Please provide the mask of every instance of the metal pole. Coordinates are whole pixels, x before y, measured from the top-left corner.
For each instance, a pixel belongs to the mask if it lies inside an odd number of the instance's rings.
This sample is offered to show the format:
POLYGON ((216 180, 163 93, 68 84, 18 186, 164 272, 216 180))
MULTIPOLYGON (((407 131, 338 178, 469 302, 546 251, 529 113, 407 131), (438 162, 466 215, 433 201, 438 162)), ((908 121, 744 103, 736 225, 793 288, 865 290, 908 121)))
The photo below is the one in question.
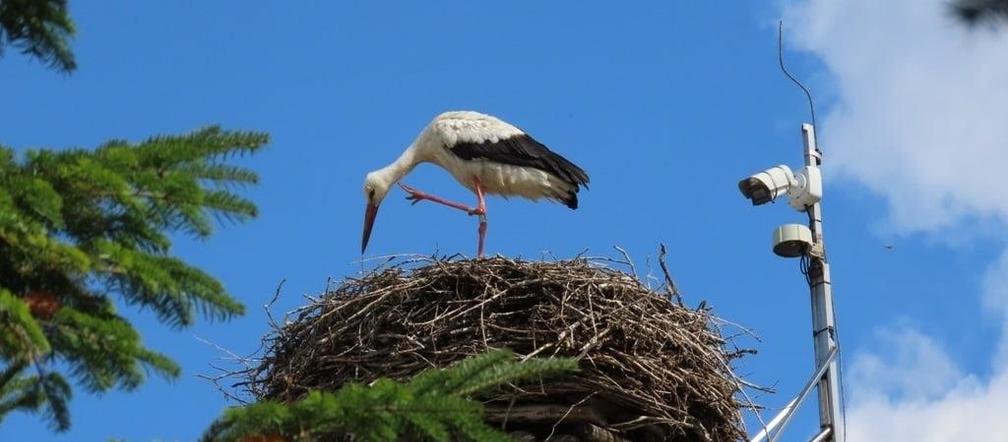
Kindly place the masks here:
POLYGON ((833 434, 831 430, 827 428, 828 429, 823 429, 818 435, 813 438, 810 442, 824 442, 828 441, 827 437, 829 437, 833 434))
POLYGON ((772 420, 753 437, 748 442, 761 442, 769 437, 771 433, 778 429, 782 421, 789 417, 800 404, 798 399, 802 395, 800 393, 799 396, 792 400, 783 408, 779 414, 775 416, 772 420))
MULTIPOLYGON (((829 365, 824 364, 819 366, 815 374, 811 377, 806 385, 796 398, 794 402, 795 406, 788 410, 787 414, 783 415, 783 419, 779 422, 780 430, 770 438, 770 442, 778 442, 783 433, 783 428, 787 426, 793 416, 797 406, 803 403, 809 393, 811 392, 812 388, 818 384, 818 380, 822 379, 822 378, 829 365)), ((832 361, 836 354, 834 351, 829 356, 829 361, 832 361)))
MULTIPOLYGON (((822 440, 832 442, 844 442, 843 413, 839 392, 840 383, 838 358, 829 357, 837 346, 835 322, 829 267, 826 257, 823 238, 821 205, 817 202, 807 209, 810 220, 810 229, 813 235, 813 247, 811 251, 808 272, 810 279, 814 345, 816 366, 829 364, 818 384, 819 411, 821 433, 830 430, 822 440)), ((816 145, 814 127, 807 123, 802 125, 805 165, 817 167, 821 165, 822 157, 816 145)))

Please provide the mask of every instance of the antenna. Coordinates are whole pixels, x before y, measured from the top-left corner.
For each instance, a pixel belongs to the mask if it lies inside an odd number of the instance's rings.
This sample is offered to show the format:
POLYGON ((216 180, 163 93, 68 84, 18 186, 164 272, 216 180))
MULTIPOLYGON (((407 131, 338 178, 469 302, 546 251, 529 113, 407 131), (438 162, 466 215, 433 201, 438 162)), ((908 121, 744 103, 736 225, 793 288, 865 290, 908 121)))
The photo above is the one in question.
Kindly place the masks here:
MULTIPOLYGON (((811 91, 792 74, 787 69, 784 61, 783 40, 783 21, 779 19, 778 26, 778 60, 781 71, 796 85, 804 92, 808 102, 812 126, 817 129, 814 101, 811 91)), ((821 151, 816 146, 816 152, 821 155, 821 151)))

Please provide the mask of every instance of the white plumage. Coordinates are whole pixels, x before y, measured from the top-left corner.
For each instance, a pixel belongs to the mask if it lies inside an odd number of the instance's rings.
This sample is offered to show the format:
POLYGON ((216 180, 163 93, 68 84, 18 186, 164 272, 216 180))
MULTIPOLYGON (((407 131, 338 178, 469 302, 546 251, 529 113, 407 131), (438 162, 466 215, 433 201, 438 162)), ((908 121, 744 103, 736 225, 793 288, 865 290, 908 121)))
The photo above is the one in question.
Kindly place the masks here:
POLYGON ((362 252, 366 247, 377 208, 393 185, 397 183, 419 163, 428 162, 438 165, 447 171, 459 182, 477 195, 478 206, 474 209, 403 186, 414 202, 429 200, 463 210, 472 215, 481 216, 478 254, 482 255, 486 225, 484 193, 506 196, 518 196, 534 200, 545 198, 563 203, 572 208, 577 208, 577 193, 580 185, 587 185, 589 179, 583 170, 546 147, 515 126, 489 115, 468 111, 445 112, 435 118, 394 162, 367 175, 363 189, 368 203, 362 247, 362 252))

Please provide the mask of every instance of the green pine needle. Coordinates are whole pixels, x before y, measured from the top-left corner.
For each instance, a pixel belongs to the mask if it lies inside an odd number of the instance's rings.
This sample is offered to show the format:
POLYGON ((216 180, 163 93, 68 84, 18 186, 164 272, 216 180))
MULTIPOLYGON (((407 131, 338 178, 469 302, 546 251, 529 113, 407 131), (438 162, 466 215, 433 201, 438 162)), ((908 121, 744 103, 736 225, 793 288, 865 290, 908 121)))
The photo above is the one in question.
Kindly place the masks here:
POLYGON ((224 415, 210 426, 201 440, 205 442, 233 442, 248 436, 280 436, 289 440, 310 441, 337 436, 353 435, 356 440, 372 441, 405 440, 449 441, 454 440, 485 441, 510 441, 510 437, 482 422, 482 404, 469 398, 470 394, 508 383, 539 377, 560 375, 577 369, 577 362, 572 359, 532 359, 519 363, 511 351, 497 350, 463 360, 445 369, 432 369, 419 374, 408 382, 402 383, 382 378, 368 385, 348 384, 335 392, 312 391, 300 400, 288 405, 268 401, 227 410, 224 415))
MULTIPOLYGON (((230 163, 235 157, 257 152, 270 140, 264 133, 226 130, 213 126, 180 135, 155 136, 136 144, 121 140, 108 141, 96 149, 33 149, 18 157, 11 149, 0 146, 0 361, 13 368, 21 361, 28 361, 47 375, 19 376, 8 384, 21 386, 0 396, 0 420, 11 411, 42 412, 58 432, 69 427, 69 387, 63 388, 61 374, 46 369, 56 359, 64 373, 87 391, 134 390, 144 383, 150 373, 172 379, 179 377, 180 369, 169 357, 145 347, 138 331, 112 308, 114 297, 142 309, 150 309, 162 323, 174 328, 192 325, 198 316, 223 321, 244 313, 244 308, 216 278, 170 254, 172 233, 187 233, 198 239, 211 235, 216 222, 236 223, 250 220, 259 214, 256 205, 236 192, 259 180, 254 172, 230 163)), ((1 1, 0 20, 5 9, 17 2, 1 1)))
POLYGON ((12 45, 19 48, 21 52, 36 58, 57 70, 66 73, 76 70, 76 60, 68 44, 77 31, 67 9, 67 0, 5 0, 0 3, 0 54, 6 45, 12 45))
POLYGON ((29 361, 50 352, 50 344, 39 324, 31 314, 26 304, 6 290, 0 287, 0 355, 7 361, 29 361))

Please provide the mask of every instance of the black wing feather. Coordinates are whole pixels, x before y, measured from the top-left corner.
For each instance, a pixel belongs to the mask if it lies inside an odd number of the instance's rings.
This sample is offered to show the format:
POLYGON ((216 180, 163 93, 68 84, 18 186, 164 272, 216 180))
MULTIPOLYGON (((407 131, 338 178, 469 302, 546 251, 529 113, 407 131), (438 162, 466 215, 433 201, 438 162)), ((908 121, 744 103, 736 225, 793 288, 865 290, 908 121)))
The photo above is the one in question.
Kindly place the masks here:
POLYGON ((535 168, 546 172, 574 186, 582 185, 586 187, 589 182, 589 178, 585 171, 560 155, 550 150, 544 145, 525 133, 494 142, 487 141, 482 143, 460 142, 451 147, 450 151, 464 160, 483 159, 510 165, 535 168))

